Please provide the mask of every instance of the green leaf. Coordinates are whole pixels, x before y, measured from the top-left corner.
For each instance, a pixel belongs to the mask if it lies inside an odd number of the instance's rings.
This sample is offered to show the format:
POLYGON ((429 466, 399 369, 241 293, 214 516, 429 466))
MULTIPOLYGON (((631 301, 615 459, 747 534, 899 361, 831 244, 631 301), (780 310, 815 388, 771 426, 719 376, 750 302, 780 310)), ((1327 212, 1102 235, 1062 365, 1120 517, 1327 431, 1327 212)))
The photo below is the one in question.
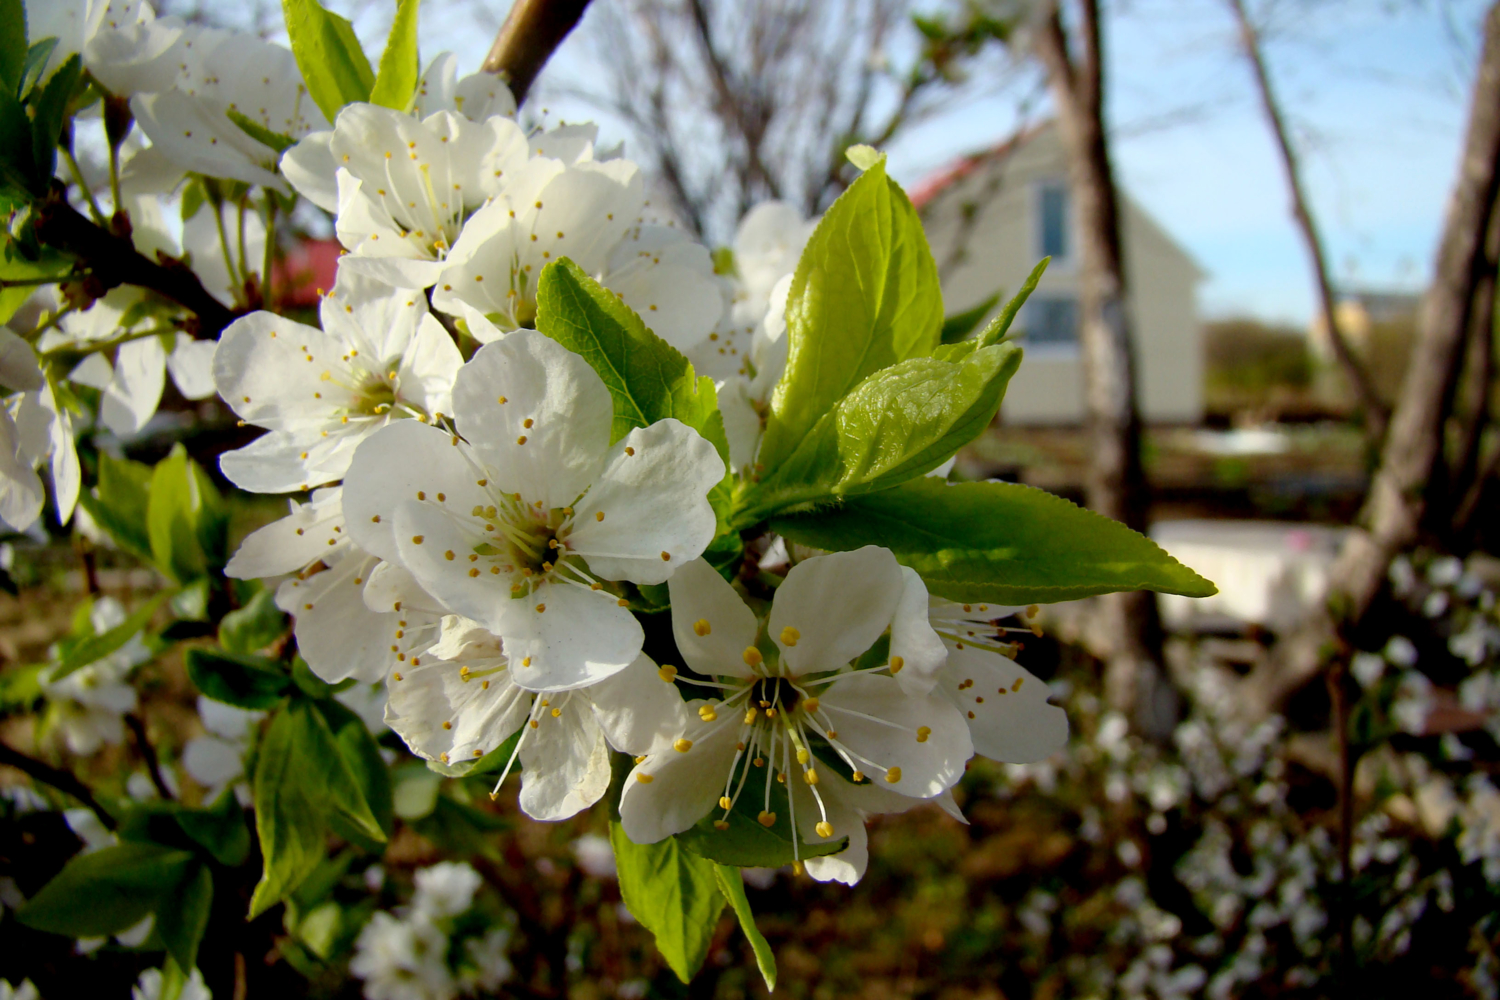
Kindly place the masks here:
POLYGON ((21 77, 15 93, 23 99, 28 97, 30 91, 39 81, 58 43, 58 38, 48 37, 31 44, 27 52, 21 77))
POLYGON ((317 867, 326 854, 329 809, 327 776, 330 760, 344 766, 326 726, 307 703, 295 701, 274 717, 259 747, 253 784, 257 835, 264 861, 263 873, 252 898, 249 913, 251 920, 286 897, 317 867))
POLYGON ((940 336, 941 343, 945 345, 956 343, 966 338, 978 325, 1000 299, 1000 293, 997 292, 974 307, 963 312, 947 316, 942 325, 940 336))
POLYGON ((44 185, 54 172, 56 164, 56 151, 66 118, 69 101, 79 81, 82 71, 81 58, 75 53, 58 68, 41 88, 41 93, 32 103, 32 125, 31 129, 32 149, 36 173, 34 177, 44 185))
MULTIPOLYGON (((40 260, 32 261, 16 256, 0 264, 0 279, 13 281, 40 278, 60 277, 71 271, 72 263, 55 253, 45 252, 40 260)), ((16 312, 37 290, 36 286, 24 285, 0 289, 0 323, 8 322, 16 312)), ((8 214, 0 205, 0 218, 8 214)))
POLYGON ((1050 262, 1051 257, 1044 257, 1034 268, 1017 293, 983 331, 977 339, 979 347, 989 346, 999 342, 1007 333, 1019 311, 1034 290, 1050 262))
POLYGON ((369 97, 371 103, 401 111, 407 110, 415 92, 419 76, 417 27, 419 0, 398 0, 396 13, 385 48, 380 59, 378 72, 369 97))
POLYGON ((210 854, 217 862, 228 867, 238 866, 247 858, 250 847, 250 839, 243 812, 232 788, 227 788, 209 808, 183 809, 174 814, 174 819, 185 834, 210 854))
POLYGON ((845 156, 859 171, 867 171, 879 163, 884 159, 884 154, 879 153, 876 149, 866 144, 857 144, 849 147, 845 150, 845 156))
POLYGON ((957 601, 981 601, 1007 605, 1054 602, 1113 592, 1142 590, 1204 598, 1217 592, 1214 585, 1177 561, 1144 535, 1044 491, 1021 485, 995 482, 950 484, 923 478, 883 492, 851 499, 839 508, 772 519, 771 528, 796 542, 839 552, 877 543, 892 550, 900 562, 918 571, 933 593, 957 601))
POLYGON ((715 864, 684 851, 671 837, 653 845, 638 845, 630 841, 617 821, 609 827, 622 899, 632 915, 653 934, 659 951, 682 982, 689 983, 704 961, 725 900, 718 887, 715 864))
POLYGON ((153 471, 148 465, 124 459, 116 459, 101 451, 98 455, 98 482, 92 493, 82 493, 80 499, 90 514, 115 542, 135 556, 149 561, 152 557, 148 523, 148 507, 153 471))
POLYGON ((253 655, 206 648, 195 648, 187 651, 185 658, 189 677, 201 693, 214 700, 244 709, 263 710, 273 708, 287 694, 292 684, 289 673, 276 661, 253 655))
POLYGON ((270 646, 282 637, 287 627, 287 617, 275 604, 273 590, 267 588, 257 591, 246 605, 224 616, 218 631, 218 640, 227 652, 252 653, 270 646))
POLYGON ((201 468, 188 458, 185 448, 179 443, 153 470, 147 508, 147 527, 152 557, 158 569, 178 583, 186 583, 222 566, 226 559, 228 517, 222 498, 201 468))
POLYGON ((120 624, 104 632, 87 637, 67 649, 56 668, 48 677, 48 681, 56 681, 83 667, 117 651, 146 627, 164 600, 171 596, 171 592, 162 592, 155 595, 120 624))
POLYGON ((191 853, 151 843, 127 842, 76 856, 66 866, 16 913, 17 919, 33 929, 75 937, 100 937, 124 931, 155 910, 159 901, 178 886, 189 869, 197 863, 191 853))
POLYGON ((183 969, 193 969, 196 964, 197 952, 209 919, 213 895, 213 881, 207 865, 197 861, 186 873, 175 890, 161 901, 156 910, 155 930, 160 936, 173 960, 183 969))
POLYGON ((928 358, 909 359, 871 375, 818 422, 777 470, 744 490, 731 524, 743 528, 775 513, 801 505, 885 489, 932 470, 978 435, 993 419, 1009 381, 1021 362, 1021 350, 1015 344, 1002 343, 976 351, 957 362, 928 358))
POLYGON ((715 874, 720 891, 737 917, 743 932, 749 941, 768 992, 774 992, 777 975, 775 957, 768 942, 755 923, 754 917, 744 890, 743 878, 738 868, 722 865, 715 865, 715 874))
POLYGON ((368 100, 375 81, 374 73, 348 20, 325 9, 315 0, 283 0, 283 12, 291 47, 311 96, 329 122, 333 122, 342 108, 352 102, 368 100))
POLYGON ((838 853, 848 847, 848 838, 817 844, 801 842, 794 854, 789 816, 784 789, 775 788, 772 797, 772 809, 778 818, 769 829, 743 810, 751 798, 755 798, 757 811, 762 800, 757 796, 744 795, 727 817, 728 829, 720 830, 713 825, 718 814, 710 814, 693 827, 673 838, 689 852, 705 859, 736 867, 761 867, 776 868, 793 863, 797 856, 804 859, 838 853))
MULTIPOLYGON (((232 122, 253 139, 280 154, 295 144, 297 140, 287 135, 273 131, 234 109, 230 108, 225 112, 232 122)), ((183 206, 184 219, 191 217, 201 205, 201 199, 190 211, 186 201, 183 206)))
POLYGON ((43 178, 39 178, 32 149, 32 124, 20 100, 8 90, 0 90, 0 183, 38 196, 44 192, 43 178))
POLYGON ((871 165, 828 210, 811 237, 794 274, 787 306, 788 359, 786 369, 772 396, 767 429, 758 458, 766 470, 774 470, 791 455, 801 440, 833 405, 872 373, 907 358, 929 356, 938 345, 943 318, 937 271, 918 216, 903 192, 886 176, 883 159, 871 165))
POLYGON ((0 0, 0 87, 13 94, 17 94, 24 71, 28 52, 26 10, 22 0, 0 0))
POLYGON ((362 837, 374 841, 373 851, 384 843, 394 827, 393 796, 389 774, 378 745, 362 720, 353 712, 334 699, 317 701, 315 706, 330 730, 345 768, 341 773, 336 768, 331 776, 332 799, 337 815, 346 817, 362 837))

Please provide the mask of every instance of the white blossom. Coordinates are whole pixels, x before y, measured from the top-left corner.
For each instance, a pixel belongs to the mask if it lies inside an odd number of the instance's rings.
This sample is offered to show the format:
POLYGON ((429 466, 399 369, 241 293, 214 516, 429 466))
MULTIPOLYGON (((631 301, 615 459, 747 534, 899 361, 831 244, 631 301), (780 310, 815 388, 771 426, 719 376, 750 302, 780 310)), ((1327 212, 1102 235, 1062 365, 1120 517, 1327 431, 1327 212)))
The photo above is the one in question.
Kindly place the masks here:
MULTIPOLYGON (((135 710, 138 703, 136 692, 127 681, 128 674, 152 656, 138 634, 117 650, 60 678, 55 678, 55 669, 44 672, 40 679, 41 689, 49 704, 51 722, 61 734, 70 752, 79 756, 90 756, 106 744, 117 745, 124 740, 123 714, 135 710)), ((126 621, 126 612, 117 600, 108 596, 96 599, 90 614, 90 625, 97 636, 126 621)))
POLYGON ((402 920, 385 911, 377 911, 361 931, 355 943, 355 953, 350 962, 350 973, 365 981, 364 994, 369 1000, 447 1000, 457 994, 457 988, 446 962, 448 938, 441 930, 425 920, 402 920))
POLYGON ((410 906, 413 914, 422 918, 435 920, 459 915, 470 908, 475 894, 483 883, 482 879, 472 866, 462 862, 444 862, 419 870, 414 877, 416 890, 410 906))

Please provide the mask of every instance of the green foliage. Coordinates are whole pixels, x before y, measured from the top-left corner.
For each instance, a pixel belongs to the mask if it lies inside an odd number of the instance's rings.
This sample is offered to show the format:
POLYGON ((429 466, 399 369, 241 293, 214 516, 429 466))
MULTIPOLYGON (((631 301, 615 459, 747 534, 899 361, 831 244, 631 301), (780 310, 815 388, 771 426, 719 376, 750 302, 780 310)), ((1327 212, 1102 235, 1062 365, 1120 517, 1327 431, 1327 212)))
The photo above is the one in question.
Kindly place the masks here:
POLYGON ((127 842, 76 856, 65 867, 17 912, 18 920, 35 929, 74 937, 103 936, 122 932, 154 912, 174 894, 198 864, 191 852, 151 843, 127 842))
POLYGON ((199 944, 207 927, 213 896, 213 882, 208 867, 200 861, 195 860, 181 879, 171 897, 157 907, 154 928, 164 943, 170 955, 180 968, 188 970, 194 968, 199 944))
POLYGON ((674 839, 690 852, 705 859, 732 866, 776 868, 792 864, 794 860, 834 854, 848 847, 848 837, 819 844, 801 842, 794 853, 790 815, 784 787, 773 787, 772 809, 777 818, 770 827, 763 826, 755 817, 761 798, 743 794, 727 816, 728 828, 720 831, 714 824, 718 814, 711 813, 688 830, 676 835, 674 839), (751 807, 752 798, 757 804, 751 807))
POLYGON ((186 451, 180 443, 153 470, 149 491, 146 522, 152 560, 160 570, 178 583, 186 583, 222 567, 227 560, 227 510, 218 492, 202 469, 187 457, 186 451))
POLYGON ((232 868, 244 862, 250 851, 250 839, 243 812, 232 789, 226 789, 215 802, 206 808, 194 809, 181 808, 173 815, 181 831, 219 863, 232 868))
MULTIPOLYGON (((287 135, 273 131, 231 107, 224 112, 241 130, 258 142, 280 153, 294 145, 298 141, 287 135)), ((190 213, 187 204, 184 200, 183 210, 187 219, 196 213, 196 205, 190 213)))
POLYGON ((101 450, 98 454, 97 484, 94 490, 80 493, 80 502, 94 519, 120 547, 141 559, 151 562, 152 554, 147 515, 152 477, 152 467, 125 459, 116 459, 101 450))
POLYGON ((0 0, 0 87, 11 93, 18 93, 23 75, 28 51, 26 11, 22 0, 0 0))
POLYGON ((1005 388, 1021 361, 1021 350, 1013 344, 1003 343, 973 351, 957 363, 933 358, 913 358, 872 374, 824 415, 778 468, 740 495, 733 524, 746 527, 777 511, 826 500, 886 489, 936 468, 988 425, 999 407, 1005 388))
POLYGON ((1045 491, 1021 485, 994 482, 953 484, 920 478, 888 491, 850 499, 842 507, 772 520, 772 528, 797 542, 839 552, 877 543, 892 550, 900 562, 917 570, 933 593, 958 601, 982 601, 1005 605, 1053 602, 1118 591, 1147 590, 1202 598, 1218 592, 1212 584, 1170 556, 1147 537, 1045 491))
POLYGON ((189 676, 199 691, 211 699, 245 709, 262 710, 275 707, 293 685, 290 674, 276 661, 244 653, 206 648, 195 648, 187 651, 185 659, 189 676))
POLYGON ((58 38, 48 37, 40 40, 30 45, 27 51, 21 76, 16 89, 17 95, 23 99, 29 96, 31 90, 39 81, 58 43, 58 38))
POLYGON ((868 376, 899 361, 930 355, 938 345, 943 318, 937 272, 917 214, 900 188, 887 178, 883 161, 876 161, 844 192, 824 216, 811 237, 795 272, 787 304, 788 359, 786 369, 772 396, 768 424, 759 457, 761 465, 773 472, 790 456, 825 413, 868 376))
POLYGON ((274 591, 264 588, 255 593, 245 606, 225 615, 219 626, 218 639, 224 650, 234 653, 253 653, 273 644, 283 636, 287 629, 287 616, 275 605, 274 591))
POLYGON ((631 914, 653 934, 659 951, 682 982, 689 982, 704 962, 725 898, 719 888, 716 864, 684 851, 672 837, 651 845, 638 845, 629 840, 619 822, 611 822, 610 837, 614 850, 621 896, 631 914))
POLYGON ((308 92, 331 124, 339 112, 348 103, 368 100, 375 83, 375 75, 348 19, 327 10, 315 0, 283 0, 283 12, 291 48, 308 87, 308 92))
POLYGON ((404 111, 409 106, 415 93, 420 73, 417 36, 419 0, 398 0, 396 14, 386 46, 380 59, 378 72, 369 96, 370 103, 404 111))
POLYGON ((75 643, 64 647, 58 666, 52 672, 49 679, 55 681, 89 664, 97 661, 117 651, 145 628, 163 602, 171 596, 170 591, 156 594, 120 624, 104 632, 87 636, 75 643))
POLYGON ((777 975, 775 957, 768 942, 757 926, 744 890, 743 878, 738 868, 716 864, 715 875, 719 889, 738 919, 742 929, 750 943, 759 969, 769 992, 774 992, 777 975))
MULTIPOLYGON (((29 260, 12 252, 13 248, 7 244, 5 248, 5 259, 0 262, 0 280, 15 281, 62 276, 71 269, 71 262, 54 253, 45 252, 36 260, 29 260)), ((7 322, 36 290, 34 286, 22 284, 14 287, 0 288, 0 322, 7 322)), ((5 215, 4 209, 0 206, 0 215, 5 215)))
POLYGON ((325 699, 314 703, 332 735, 347 774, 346 779, 332 783, 335 829, 352 824, 351 836, 344 836, 378 852, 394 829, 393 795, 389 774, 378 745, 361 719, 342 704, 332 699, 325 699))
POLYGON ((82 68, 80 56, 74 53, 57 69, 42 87, 40 93, 32 103, 31 143, 34 166, 32 191, 42 195, 56 168, 56 151, 68 111, 68 105, 81 78, 82 68))
POLYGON ((998 292, 976 305, 960 313, 950 315, 945 318, 940 333, 940 342, 945 345, 956 343, 968 337, 999 300, 1002 295, 998 292))

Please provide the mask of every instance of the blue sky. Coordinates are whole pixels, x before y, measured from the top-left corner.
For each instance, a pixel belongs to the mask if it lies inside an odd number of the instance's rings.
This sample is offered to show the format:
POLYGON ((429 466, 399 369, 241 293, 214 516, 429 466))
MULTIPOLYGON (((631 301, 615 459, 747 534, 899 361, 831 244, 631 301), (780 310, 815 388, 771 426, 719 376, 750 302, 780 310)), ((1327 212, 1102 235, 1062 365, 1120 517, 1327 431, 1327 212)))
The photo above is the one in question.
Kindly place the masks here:
MULTIPOLYGON (((1460 144, 1484 0, 1326 0, 1280 6, 1298 11, 1277 23, 1267 42, 1272 72, 1304 153, 1306 178, 1337 281, 1384 288, 1418 288, 1426 281, 1460 144)), ((1181 243, 1209 275, 1200 291, 1201 311, 1208 316, 1246 314, 1303 324, 1312 311, 1312 287, 1305 255, 1290 220, 1285 186, 1222 0, 1126 0, 1107 5, 1108 105, 1117 171, 1125 189, 1181 243)), ((1007 135, 1017 121, 1015 94, 1001 94, 954 109, 907 133, 890 148, 893 175, 910 185, 959 155, 992 144, 1007 135)), ((451 32, 428 20, 422 50, 457 50, 463 72, 476 68, 489 44, 485 29, 451 32)), ((591 75, 582 46, 573 41, 559 52, 554 73, 585 80, 591 75)), ((587 116, 578 109, 558 107, 570 119, 587 116)))

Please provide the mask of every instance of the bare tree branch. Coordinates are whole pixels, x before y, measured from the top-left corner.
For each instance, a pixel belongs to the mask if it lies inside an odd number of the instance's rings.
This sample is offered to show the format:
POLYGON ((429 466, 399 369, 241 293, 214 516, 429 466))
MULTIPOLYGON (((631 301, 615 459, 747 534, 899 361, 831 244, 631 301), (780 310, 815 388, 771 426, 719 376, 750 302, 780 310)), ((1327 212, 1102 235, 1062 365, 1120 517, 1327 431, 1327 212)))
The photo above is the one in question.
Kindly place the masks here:
POLYGON ((554 51, 577 24, 589 4, 589 0, 516 0, 502 26, 482 66, 483 71, 500 75, 506 80, 518 105, 524 100, 532 84, 554 51))
POLYGON ((54 768, 0 742, 0 765, 12 767, 23 772, 35 780, 52 787, 77 800, 92 811, 107 829, 114 830, 118 824, 115 818, 95 798, 90 789, 69 772, 54 768))

